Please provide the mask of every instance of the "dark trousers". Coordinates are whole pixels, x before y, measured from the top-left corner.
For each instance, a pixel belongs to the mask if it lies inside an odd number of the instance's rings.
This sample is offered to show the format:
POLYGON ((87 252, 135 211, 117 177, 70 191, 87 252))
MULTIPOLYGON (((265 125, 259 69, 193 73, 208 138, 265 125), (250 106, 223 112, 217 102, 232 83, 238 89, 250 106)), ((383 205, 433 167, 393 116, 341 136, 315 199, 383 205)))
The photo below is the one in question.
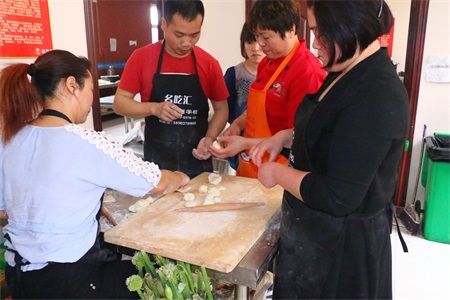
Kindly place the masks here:
POLYGON ((15 300, 18 299, 135 299, 140 298, 136 292, 129 292, 125 283, 126 278, 133 274, 138 274, 135 266, 129 261, 119 261, 106 264, 102 266, 93 264, 79 262, 73 263, 52 263, 40 270, 16 273, 16 269, 7 264, 6 269, 6 278, 9 290, 15 300))

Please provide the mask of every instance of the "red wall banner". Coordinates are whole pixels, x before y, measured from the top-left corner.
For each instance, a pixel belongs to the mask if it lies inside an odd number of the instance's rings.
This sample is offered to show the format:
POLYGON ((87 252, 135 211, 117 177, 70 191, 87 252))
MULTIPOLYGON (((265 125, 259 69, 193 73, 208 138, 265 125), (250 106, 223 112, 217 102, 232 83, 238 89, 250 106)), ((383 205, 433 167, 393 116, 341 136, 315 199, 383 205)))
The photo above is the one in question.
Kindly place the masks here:
POLYGON ((36 57, 52 49, 52 42, 48 4, 47 0, 0 0, 0 57, 36 57))

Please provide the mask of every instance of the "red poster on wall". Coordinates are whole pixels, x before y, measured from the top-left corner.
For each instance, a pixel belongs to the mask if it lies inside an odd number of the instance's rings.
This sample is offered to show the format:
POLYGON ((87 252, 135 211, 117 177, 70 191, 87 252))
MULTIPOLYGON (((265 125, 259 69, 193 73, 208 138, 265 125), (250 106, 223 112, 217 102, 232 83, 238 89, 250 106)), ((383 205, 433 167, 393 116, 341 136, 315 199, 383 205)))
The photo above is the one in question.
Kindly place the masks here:
MULTIPOLYGON (((381 47, 385 47, 388 49, 388 53, 391 58, 392 58, 393 39, 394 37, 394 25, 391 28, 389 33, 382 36, 378 38, 381 47)), ((394 23, 395 25, 395 17, 394 19, 394 23)))
POLYGON ((52 49, 52 43, 48 4, 47 0, 0 0, 0 57, 36 57, 52 49))

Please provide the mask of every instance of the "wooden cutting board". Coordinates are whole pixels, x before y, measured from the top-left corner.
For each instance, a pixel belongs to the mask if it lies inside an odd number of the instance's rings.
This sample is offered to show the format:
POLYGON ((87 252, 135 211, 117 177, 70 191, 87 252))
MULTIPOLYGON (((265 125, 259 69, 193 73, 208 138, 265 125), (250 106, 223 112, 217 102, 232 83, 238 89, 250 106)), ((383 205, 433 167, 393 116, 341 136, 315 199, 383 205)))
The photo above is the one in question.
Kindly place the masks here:
MULTIPOLYGON (((222 175, 222 182, 217 185, 225 188, 221 193, 220 197, 223 203, 232 202, 264 202, 266 205, 239 210, 212 212, 176 212, 175 210, 184 207, 183 193, 175 192, 163 197, 105 233, 105 238, 107 242, 130 248, 140 250, 197 265, 205 265, 207 268, 227 273, 233 270, 262 234, 281 205, 283 189, 278 186, 271 189, 264 188, 257 179, 226 175, 222 175)), ((191 192, 195 194, 197 203, 201 204, 206 195, 198 193, 198 187, 203 184, 213 187, 208 181, 208 173, 203 173, 190 181, 191 192)))

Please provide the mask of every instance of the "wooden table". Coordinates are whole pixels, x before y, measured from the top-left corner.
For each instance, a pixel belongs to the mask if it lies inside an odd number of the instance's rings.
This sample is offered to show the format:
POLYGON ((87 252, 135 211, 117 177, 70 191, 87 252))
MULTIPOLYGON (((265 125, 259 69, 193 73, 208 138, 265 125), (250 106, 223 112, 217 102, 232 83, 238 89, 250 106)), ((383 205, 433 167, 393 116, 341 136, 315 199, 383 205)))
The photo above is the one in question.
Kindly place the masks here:
MULTIPOLYGON (((184 206, 183 194, 176 192, 163 197, 140 212, 131 216, 125 220, 116 220, 121 224, 105 232, 105 241, 124 247, 139 250, 190 263, 196 265, 203 265, 213 271, 211 277, 223 279, 241 286, 255 288, 267 269, 268 264, 276 250, 278 238, 280 208, 283 190, 279 187, 271 189, 266 189, 255 179, 226 175, 222 175, 222 182, 218 185, 225 188, 220 195, 222 202, 248 202, 252 201, 265 202, 262 206, 241 210, 217 212, 176 212, 175 210, 184 206)), ((204 173, 190 181, 191 190, 196 196, 196 201, 200 204, 206 195, 197 192, 199 186, 205 184, 212 187, 208 182, 207 177, 210 173, 204 173)), ((114 209, 109 208, 113 216, 117 218, 114 209)))

